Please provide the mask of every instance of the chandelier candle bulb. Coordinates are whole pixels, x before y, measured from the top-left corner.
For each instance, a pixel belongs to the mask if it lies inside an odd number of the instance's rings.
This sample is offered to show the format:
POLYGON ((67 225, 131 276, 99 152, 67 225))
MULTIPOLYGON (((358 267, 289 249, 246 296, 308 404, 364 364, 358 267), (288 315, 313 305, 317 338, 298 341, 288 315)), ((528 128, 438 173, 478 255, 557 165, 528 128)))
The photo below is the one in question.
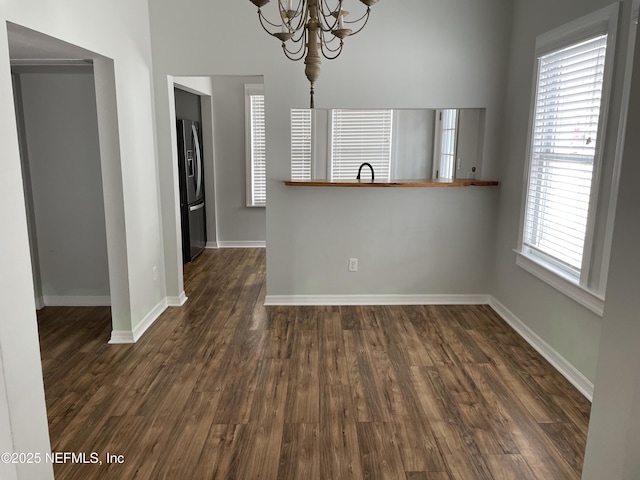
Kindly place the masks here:
POLYGON ((305 73, 310 84, 310 105, 314 109, 314 87, 320 72, 321 56, 329 60, 337 58, 342 52, 345 38, 358 33, 365 27, 369 19, 371 8, 379 0, 359 0, 362 5, 366 6, 364 13, 358 20, 351 22, 346 22, 344 18, 348 13, 343 7, 345 0, 299 0, 295 9, 293 0, 287 0, 286 5, 284 0, 278 0, 277 10, 281 16, 279 24, 268 20, 262 11, 262 7, 268 4, 270 0, 250 0, 258 9, 259 20, 262 27, 267 33, 279 39, 282 43, 283 52, 288 59, 295 61, 305 60, 305 73), (353 26, 354 31, 345 26, 353 26))

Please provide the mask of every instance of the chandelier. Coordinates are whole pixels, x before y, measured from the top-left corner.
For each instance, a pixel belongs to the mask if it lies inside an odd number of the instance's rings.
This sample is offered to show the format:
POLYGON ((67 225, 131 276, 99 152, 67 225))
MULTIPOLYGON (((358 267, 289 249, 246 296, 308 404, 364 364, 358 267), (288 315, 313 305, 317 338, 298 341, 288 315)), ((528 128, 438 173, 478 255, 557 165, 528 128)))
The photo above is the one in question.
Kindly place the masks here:
POLYGON ((262 7, 268 4, 270 0, 250 0, 258 9, 259 20, 264 30, 281 41, 284 54, 290 59, 296 61, 304 59, 306 76, 310 83, 310 107, 314 109, 314 91, 315 83, 319 76, 321 60, 320 53, 327 59, 331 60, 337 58, 341 54, 345 38, 361 31, 368 22, 371 8, 379 0, 359 0, 362 4, 366 5, 366 9, 361 17, 353 21, 344 20, 349 12, 343 9, 344 0, 337 0, 337 5, 332 7, 328 3, 335 3, 336 0, 297 0, 297 7, 293 5, 296 0, 277 0, 280 23, 275 23, 266 19, 262 12, 262 7))

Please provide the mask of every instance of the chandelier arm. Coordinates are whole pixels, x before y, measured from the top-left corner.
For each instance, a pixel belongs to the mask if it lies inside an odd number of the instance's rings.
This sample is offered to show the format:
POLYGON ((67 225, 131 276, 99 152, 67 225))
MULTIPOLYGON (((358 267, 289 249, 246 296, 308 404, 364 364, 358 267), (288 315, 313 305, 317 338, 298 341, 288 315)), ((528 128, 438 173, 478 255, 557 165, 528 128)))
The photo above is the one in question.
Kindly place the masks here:
POLYGON ((302 48, 297 51, 298 52, 291 52, 287 49, 285 44, 283 44, 283 52, 285 56, 289 59, 293 61, 298 61, 302 60, 305 56, 306 55, 306 51, 302 48))
POLYGON ((295 50, 287 48, 287 45, 283 43, 283 52, 287 58, 293 61, 297 61, 301 60, 306 56, 307 50, 307 32, 305 28, 297 39, 292 39, 293 44, 299 44, 299 49, 295 50))
POLYGON ((368 18, 368 17, 370 13, 371 7, 367 7, 367 9, 363 15, 359 18, 355 20, 349 21, 345 19, 344 22, 346 24, 356 24, 362 21, 363 19, 368 18))
MULTIPOLYGON (((334 12, 327 6, 327 12, 320 6, 318 9, 320 14, 319 19, 320 28, 324 31, 330 31, 336 28, 338 24, 338 20, 336 17, 333 22, 334 23, 330 23, 329 18, 331 18, 334 12)), ((326 6, 326 0, 324 0, 320 3, 324 3, 326 6)))
POLYGON ((329 5, 327 0, 319 0, 319 6, 318 8, 321 14, 326 17, 329 16, 333 15, 334 13, 339 11, 343 3, 344 3, 343 0, 338 0, 338 4, 335 10, 332 9, 329 5))
POLYGON ((361 32, 364 27, 369 23, 369 17, 371 13, 371 7, 367 7, 367 12, 361 17, 357 20, 350 22, 345 21, 344 23, 351 25, 360 22, 364 19, 364 23, 357 30, 352 33, 351 34, 352 37, 357 33, 361 32))
POLYGON ((306 42, 302 41, 302 37, 295 43, 300 43, 300 47, 297 50, 289 49, 285 43, 283 46, 283 50, 286 57, 294 61, 298 61, 304 58, 306 54, 306 42))
POLYGON ((265 26, 265 22, 266 23, 276 28, 280 28, 282 26, 273 23, 268 20, 261 12, 261 10, 258 10, 258 15, 260 23, 262 27, 269 35, 273 35, 273 33, 265 26))
MULTIPOLYGON (((305 37, 306 29, 302 29, 297 31, 296 31, 290 40, 293 44, 300 43, 303 39, 304 41, 305 37), (297 38, 296 39, 295 34, 299 34, 297 38)), ((304 45, 305 41, 302 45, 304 45)))
POLYGON ((304 29, 306 22, 306 15, 302 12, 298 14, 295 16, 299 17, 298 23, 294 26, 291 22, 291 18, 289 22, 290 30, 293 32, 298 31, 304 29))
POLYGON ((342 52, 343 46, 343 42, 341 42, 339 47, 336 50, 328 49, 324 43, 321 43, 321 50, 322 54, 326 59, 331 60, 336 59, 342 52), (332 53, 330 54, 325 53, 328 51, 328 52, 332 53), (334 55, 330 55, 333 54, 334 53, 336 54, 334 55))
POLYGON ((293 18, 299 17, 298 23, 295 27, 291 26, 291 18, 289 24, 293 31, 297 31, 303 28, 306 24, 307 16, 305 13, 307 8, 306 5, 306 0, 299 0, 298 5, 295 11, 296 13, 293 18))
POLYGON ((364 29, 368 22, 369 20, 371 7, 367 7, 367 13, 360 19, 354 22, 344 22, 347 23, 356 23, 364 19, 364 23, 356 30, 350 34, 350 36, 354 36, 355 35, 364 29))
POLYGON ((334 52, 339 51, 342 47, 343 41, 329 32, 327 32, 322 34, 321 41, 321 46, 325 47, 327 51, 334 52), (340 42, 336 48, 331 48, 331 45, 335 42, 340 42))
POLYGON ((324 32, 322 38, 322 43, 327 46, 329 50, 333 51, 337 50, 335 49, 330 48, 330 44, 331 45, 336 42, 340 42, 340 39, 332 34, 330 35, 329 36, 330 32, 324 32), (328 36, 328 40, 326 39, 328 36))

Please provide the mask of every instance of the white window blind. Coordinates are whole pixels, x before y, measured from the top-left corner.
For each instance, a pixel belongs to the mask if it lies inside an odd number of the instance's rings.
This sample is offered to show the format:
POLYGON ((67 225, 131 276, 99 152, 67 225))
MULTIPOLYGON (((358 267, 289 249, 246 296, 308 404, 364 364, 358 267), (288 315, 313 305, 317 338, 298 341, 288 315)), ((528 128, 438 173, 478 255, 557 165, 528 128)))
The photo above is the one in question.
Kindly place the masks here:
POLYGON ((580 279, 586 235, 588 230, 589 212, 603 84, 607 39, 606 34, 542 55, 538 60, 538 75, 531 145, 529 179, 524 220, 523 251, 538 257, 572 277, 580 279))
POLYGON ((250 106, 250 179, 250 193, 249 206, 262 206, 266 205, 266 140, 264 102, 264 95, 260 94, 249 94, 250 106))
POLYGON ((311 168, 312 162, 312 112, 308 109, 292 109, 291 114, 291 180, 296 181, 312 180, 312 172, 311 168))
POLYGON ((454 168, 456 163, 457 141, 458 117, 458 109, 444 109, 439 112, 440 142, 440 168, 438 174, 438 178, 445 179, 454 179, 454 168))
MULTIPOLYGON (((360 166, 364 162, 370 163, 374 169, 376 179, 389 180, 391 169, 391 147, 393 115, 393 110, 345 110, 337 109, 332 111, 331 120, 331 149, 330 176, 331 180, 355 180, 360 166)), ((370 179, 370 169, 364 168, 362 175, 362 179, 370 179)))

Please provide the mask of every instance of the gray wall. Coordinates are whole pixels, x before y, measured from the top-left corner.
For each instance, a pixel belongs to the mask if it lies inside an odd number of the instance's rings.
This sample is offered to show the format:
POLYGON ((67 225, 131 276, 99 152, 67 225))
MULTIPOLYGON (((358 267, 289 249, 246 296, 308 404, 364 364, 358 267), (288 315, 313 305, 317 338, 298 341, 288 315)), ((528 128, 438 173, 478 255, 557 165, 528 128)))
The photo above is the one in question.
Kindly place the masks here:
POLYGON ((37 263, 39 275, 35 275, 36 288, 45 305, 109 304, 109 281, 104 208, 94 82, 93 73, 32 73, 20 75, 26 150, 23 161, 28 163, 29 178, 25 179, 32 197, 26 201, 34 207, 29 223, 33 226, 32 237, 32 262, 37 263))
MULTIPOLYGON (((515 4, 509 69, 507 78, 506 101, 502 155, 502 173, 499 206, 499 219, 495 255, 493 294, 509 310, 586 377, 590 382, 594 381, 602 323, 602 319, 576 302, 517 266, 514 250, 518 246, 528 129, 534 73, 534 48, 536 36, 608 5, 610 0, 587 0, 564 2, 545 0, 534 2, 518 0, 515 4)), ((596 240, 596 252, 602 249, 603 230, 607 221, 607 200, 609 196, 619 121, 630 13, 630 2, 623 2, 617 42, 616 61, 606 144, 598 220, 600 234, 596 240)))
POLYGON ((264 79, 260 76, 214 76, 212 80, 213 91, 214 141, 214 151, 216 179, 216 201, 218 240, 219 245, 232 244, 242 244, 246 242, 266 242, 266 215, 264 207, 247 207, 245 190, 246 178, 245 119, 245 107, 244 84, 262 84, 264 79))
MULTIPOLYGON (((282 182, 290 177, 290 109, 308 106, 308 87, 301 62, 290 62, 260 27, 251 3, 196 0, 191 5, 200 15, 183 17, 178 4, 168 0, 150 2, 161 182, 171 182, 170 150, 165 140, 168 131, 166 75, 264 75, 267 118, 267 289, 269 295, 374 294, 412 293, 417 294, 467 294, 488 293, 492 257, 488 254, 494 241, 497 188, 454 189, 446 192, 435 189, 399 189, 385 192, 362 189, 315 189, 286 187, 282 182), (355 274, 347 272, 348 257, 360 258, 360 271, 355 274)), ((321 76, 316 86, 316 105, 320 108, 433 108, 441 106, 487 108, 487 130, 482 177, 497 177, 497 159, 511 16, 510 0, 490 0, 429 3, 419 0, 376 3, 369 24, 359 35, 348 39, 341 59, 323 62, 321 76), (409 32, 390 39, 388 31, 409 32)), ((163 216, 166 228, 171 229, 172 216, 164 207, 174 204, 173 193, 163 194, 163 216)), ((182 286, 168 278, 167 288, 179 290, 182 286)), ((165 237, 165 247, 171 252, 171 238, 165 237)))
MULTIPOLYGON (((0 10, 0 106, 0 157, 2 161, 0 180, 0 224, 7 235, 0 235, 0 344, 6 396, 0 395, 0 416, 8 410, 11 427, 12 447, 17 452, 50 452, 38 337, 21 166, 10 66, 9 34, 37 37, 49 47, 55 47, 54 38, 65 40, 65 52, 73 51, 72 58, 91 58, 94 63, 100 144, 109 258, 110 291, 114 329, 130 332, 166 306, 160 218, 151 77, 151 53, 148 5, 147 0, 114 0, 79 9, 76 0, 59 0, 54 3, 42 0, 6 0, 0 10), (158 267, 158 282, 152 279, 153 266, 158 267), (47 32, 46 40, 36 32, 47 32)), ((20 479, 53 479, 53 468, 49 463, 15 465, 20 479)))
POLYGON ((640 351, 638 347, 640 336, 640 323, 637 316, 640 311, 640 282, 637 277, 640 270, 640 217, 638 210, 640 203, 640 190, 637 185, 637 179, 640 174, 640 138, 637 134, 640 128, 640 37, 635 37, 635 54, 629 111, 621 173, 606 302, 603 320, 603 331, 600 343, 594 398, 592 407, 583 480, 599 480, 605 478, 613 480, 632 480, 640 478, 640 457, 637 452, 640 441, 640 351))
POLYGON ((477 172, 481 166, 484 143, 483 133, 484 131, 484 112, 480 109, 465 109, 459 111, 458 139, 457 144, 457 166, 455 174, 455 178, 473 178, 477 175, 473 170, 474 166, 477 172))
POLYGON ((19 75, 12 74, 12 79, 14 99, 14 106, 18 135, 21 164, 23 188, 23 193, 29 239, 29 245, 32 275, 34 286, 34 295, 36 303, 36 307, 39 309, 43 307, 42 292, 42 287, 35 220, 34 206, 30 172, 28 158, 28 151, 25 132, 24 116, 24 112, 22 104, 22 91, 19 75))

